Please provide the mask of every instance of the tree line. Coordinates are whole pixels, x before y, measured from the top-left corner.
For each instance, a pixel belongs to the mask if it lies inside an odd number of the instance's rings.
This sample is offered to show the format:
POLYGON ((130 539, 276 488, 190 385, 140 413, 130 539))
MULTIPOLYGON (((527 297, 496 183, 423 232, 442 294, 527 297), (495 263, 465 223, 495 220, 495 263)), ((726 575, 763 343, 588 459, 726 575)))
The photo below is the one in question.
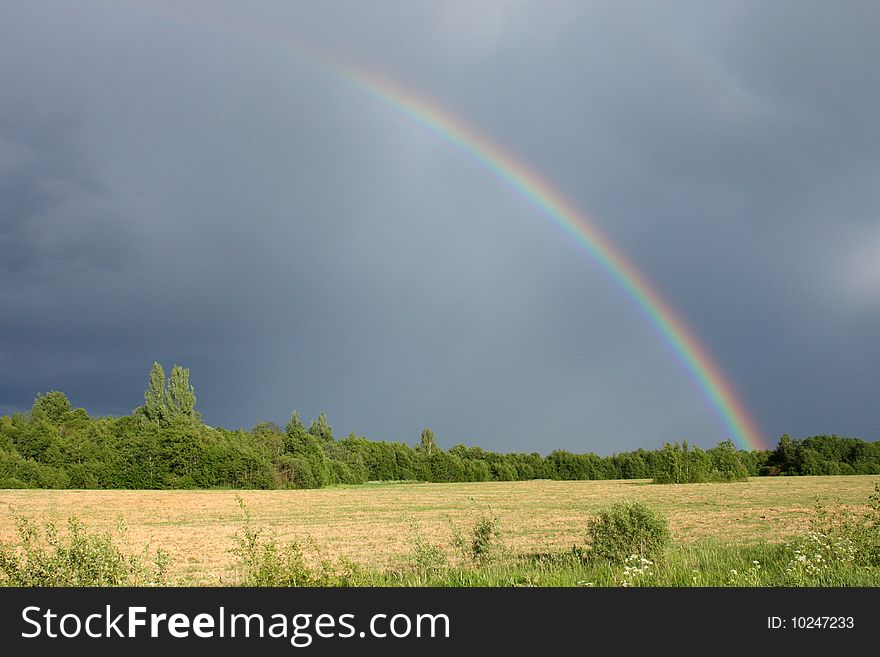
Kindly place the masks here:
POLYGON ((174 366, 168 379, 157 362, 151 370, 143 405, 123 417, 91 417, 81 408, 73 408, 65 393, 54 391, 38 395, 29 413, 17 413, 0 417, 0 488, 101 488, 144 489, 173 488, 315 488, 337 484, 358 484, 373 481, 479 482, 542 479, 582 480, 593 479, 652 479, 659 483, 731 481, 759 475, 880 474, 880 443, 835 436, 816 436, 797 441, 784 435, 775 450, 745 452, 726 441, 708 450, 682 443, 670 443, 657 450, 640 449, 608 456, 556 450, 545 456, 538 453, 497 453, 462 444, 441 450, 431 429, 425 429, 416 444, 369 440, 354 433, 337 439, 323 412, 307 426, 295 410, 283 428, 269 421, 258 424, 248 431, 206 426, 195 408, 196 399, 187 368, 174 366))

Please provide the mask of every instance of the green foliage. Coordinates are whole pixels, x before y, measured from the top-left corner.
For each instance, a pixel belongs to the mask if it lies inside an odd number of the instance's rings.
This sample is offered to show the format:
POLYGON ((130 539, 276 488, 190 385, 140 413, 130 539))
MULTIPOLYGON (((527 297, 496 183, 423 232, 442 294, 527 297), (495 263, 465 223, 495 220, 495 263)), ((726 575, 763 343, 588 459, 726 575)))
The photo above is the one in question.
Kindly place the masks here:
POLYGON ((851 438, 844 438, 834 435, 813 436, 802 440, 795 440, 787 435, 783 435, 774 451, 770 453, 765 464, 761 468, 761 474, 806 475, 875 474, 880 474, 880 444, 867 442, 851 438))
POLYGON ((633 555, 640 558, 655 559, 661 556, 670 542, 670 535, 665 517, 644 504, 636 502, 621 502, 602 510, 588 524, 589 559, 619 564, 625 563, 627 558, 633 555))
POLYGON ((862 566, 880 566, 880 483, 875 483, 874 492, 870 497, 865 507, 861 509, 854 509, 842 506, 829 508, 817 499, 815 505, 815 510, 808 539, 814 543, 821 545, 825 549, 837 552, 846 551, 854 564, 862 566))
POLYGON ((711 461, 711 468, 709 476, 710 481, 743 481, 750 475, 748 468, 741 458, 741 453, 737 450, 732 441, 727 440, 708 450, 707 454, 711 461))
POLYGON ((271 457, 273 461, 277 461, 284 452, 285 446, 285 435, 280 428, 274 422, 263 422, 254 426, 250 432, 257 446, 271 457))
POLYGON ((183 421, 194 424, 200 420, 200 415, 195 409, 196 399, 193 386, 189 382, 189 370, 178 365, 173 366, 169 379, 166 381, 163 368, 158 362, 154 362, 150 372, 148 387, 144 394, 145 404, 135 411, 143 415, 149 422, 161 427, 167 426, 173 423, 183 421))
POLYGON ((498 557, 501 551, 501 535, 498 518, 494 516, 490 517, 486 516, 478 519, 473 525, 468 547, 471 557, 475 563, 483 565, 490 562, 498 557))
POLYGON ((170 414, 167 402, 166 382, 163 367, 157 362, 153 362, 149 376, 149 384, 147 389, 144 394, 145 404, 140 410, 149 422, 154 423, 158 426, 165 424, 170 419, 170 414))
POLYGON ((326 413, 322 411, 319 415, 317 419, 313 420, 307 432, 323 443, 331 443, 334 439, 332 429, 327 420, 326 413))
POLYGON ((672 483, 679 484, 709 482, 728 482, 745 480, 749 474, 748 466, 744 462, 741 455, 732 442, 728 440, 707 451, 695 446, 691 447, 686 441, 682 443, 665 443, 656 460, 653 469, 653 483, 667 484, 672 483))
POLYGON ((413 520, 410 524, 411 538, 411 549, 407 559, 409 565, 415 572, 424 574, 439 571, 449 566, 446 554, 442 548, 426 539, 417 523, 413 520))
POLYGON ((70 413, 72 409, 70 401, 63 392, 56 391, 52 391, 45 394, 38 394, 32 407, 32 417, 42 417, 56 425, 62 422, 66 415, 70 413))
POLYGON ((254 528, 249 510, 241 498, 236 498, 245 516, 245 523, 241 533, 234 536, 236 546, 232 551, 238 557, 237 566, 240 576, 239 584, 243 586, 262 587, 281 587, 326 586, 333 584, 334 580, 329 563, 320 569, 313 568, 307 563, 301 544, 295 541, 280 544, 275 537, 262 528, 254 528))
POLYGON ((171 560, 161 548, 154 554, 151 565, 147 563, 149 554, 146 547, 142 554, 125 554, 114 542, 113 535, 88 532, 77 518, 69 518, 67 537, 61 537, 53 524, 47 522, 41 530, 24 516, 15 515, 19 546, 0 541, 0 583, 7 586, 49 587, 114 586, 145 586, 163 585, 167 583, 167 570, 171 560))
POLYGON ((557 450, 545 457, 537 453, 497 453, 461 444, 444 451, 430 429, 423 430, 417 445, 371 440, 352 434, 337 441, 324 412, 306 426, 295 411, 283 431, 271 421, 257 424, 251 431, 216 428, 203 425, 195 408, 196 398, 187 369, 175 364, 168 379, 157 361, 151 368, 143 405, 128 417, 90 418, 82 408, 73 409, 63 392, 55 391, 37 395, 30 413, 0 416, 0 487, 79 488, 314 488, 337 484, 360 484, 372 481, 419 481, 442 482, 653 478, 658 483, 687 483, 707 481, 735 481, 760 474, 851 474, 880 473, 880 444, 833 436, 815 436, 799 441, 783 436, 776 451, 744 452, 728 440, 706 451, 683 443, 665 444, 662 450, 640 450, 603 457, 557 450))
POLYGON ((191 423, 200 420, 199 415, 195 409, 196 400, 193 386, 189 382, 189 370, 178 365, 174 365, 172 370, 167 389, 167 405, 172 421, 182 419, 191 423))
POLYGON ((312 429, 306 431, 300 419, 299 414, 295 411, 287 425, 284 446, 285 453, 292 457, 285 461, 289 471, 289 480, 292 485, 299 488, 318 488, 333 483, 333 470, 321 441, 332 441, 332 432, 326 422, 326 418, 322 413, 318 421, 312 423, 312 429))
POLYGON ((490 511, 486 513, 482 513, 473 518, 468 528, 464 531, 460 528, 453 528, 453 545, 462 556, 465 562, 470 562, 477 566, 483 566, 501 558, 505 553, 500 526, 500 519, 490 511))
POLYGON ((312 570, 306 565, 301 547, 295 542, 279 545, 274 537, 267 537, 261 530, 247 528, 236 539, 238 546, 234 551, 238 558, 242 579, 240 583, 244 586, 261 586, 284 587, 308 586, 315 584, 312 570))
POLYGON ((561 450, 555 450, 547 459, 547 467, 551 478, 566 480, 587 480, 600 478, 600 458, 593 454, 574 454, 561 450))
POLYGON ((420 442, 417 448, 420 451, 425 453, 429 457, 438 450, 435 437, 433 431, 427 428, 421 431, 420 442))
POLYGON ((695 483, 711 481, 712 458, 699 447, 690 447, 686 441, 681 444, 677 442, 671 444, 665 443, 660 453, 659 467, 655 468, 654 483, 695 483))

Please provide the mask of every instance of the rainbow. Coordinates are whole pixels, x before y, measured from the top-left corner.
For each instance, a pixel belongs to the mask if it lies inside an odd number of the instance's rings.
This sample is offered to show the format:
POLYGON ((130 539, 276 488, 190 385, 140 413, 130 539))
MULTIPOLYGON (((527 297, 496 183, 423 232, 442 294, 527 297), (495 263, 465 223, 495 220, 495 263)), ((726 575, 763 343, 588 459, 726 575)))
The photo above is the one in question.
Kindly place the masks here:
POLYGON ((511 188, 572 237, 606 270, 636 304, 639 310, 674 350, 731 434, 738 448, 761 450, 768 448, 749 413, 706 349, 683 320, 650 284, 637 268, 591 220, 567 201, 558 190, 512 155, 445 109, 416 95, 373 72, 351 66, 335 63, 326 65, 337 75, 416 123, 423 126, 483 164, 511 188))
POLYGON ((426 128, 481 163, 547 218, 573 237, 627 294, 647 320, 671 347, 711 405, 739 448, 750 450, 769 449, 758 428, 731 385, 694 333, 638 270, 588 216, 578 210, 550 183, 497 144, 439 105, 422 98, 374 72, 340 62, 314 49, 307 50, 284 39, 250 29, 240 24, 222 24, 208 21, 204 15, 192 20, 176 15, 177 21, 201 29, 208 27, 254 44, 291 55, 361 90, 408 119, 426 128))

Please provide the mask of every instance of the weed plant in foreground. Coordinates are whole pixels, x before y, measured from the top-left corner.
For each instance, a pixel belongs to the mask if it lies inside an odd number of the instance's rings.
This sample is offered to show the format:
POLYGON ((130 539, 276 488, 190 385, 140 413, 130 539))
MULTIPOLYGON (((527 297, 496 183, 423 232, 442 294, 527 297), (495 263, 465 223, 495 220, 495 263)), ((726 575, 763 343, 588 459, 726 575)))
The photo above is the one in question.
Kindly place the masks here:
POLYGON ((151 557, 148 545, 139 553, 126 553, 117 543, 125 528, 119 527, 117 533, 96 533, 87 530, 77 517, 69 518, 66 535, 62 538, 54 524, 46 522, 41 528, 24 516, 15 514, 19 543, 15 545, 0 542, 0 583, 7 586, 36 587, 129 586, 160 586, 168 583, 167 574, 170 558, 166 552, 159 548, 151 557))

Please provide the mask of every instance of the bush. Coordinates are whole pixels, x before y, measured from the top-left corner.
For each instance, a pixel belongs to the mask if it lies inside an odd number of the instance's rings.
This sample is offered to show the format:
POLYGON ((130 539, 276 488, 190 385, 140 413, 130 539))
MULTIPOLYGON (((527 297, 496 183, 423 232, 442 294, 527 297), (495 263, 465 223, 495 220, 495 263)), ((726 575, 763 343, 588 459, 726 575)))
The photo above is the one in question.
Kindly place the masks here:
POLYGON ((245 524, 242 533, 234 536, 236 546, 232 551, 238 558, 237 568, 240 573, 240 585, 252 587, 280 587, 329 586, 338 582, 331 571, 331 564, 327 563, 320 568, 314 568, 307 563, 300 543, 294 542, 279 544, 275 537, 262 528, 253 527, 249 510, 241 498, 236 498, 245 516, 245 524))
POLYGON ((31 587, 138 586, 167 584, 166 574, 170 559, 161 549, 156 552, 151 566, 146 564, 147 550, 142 554, 127 555, 115 545, 111 534, 89 533, 76 517, 68 519, 68 536, 60 538, 53 523, 46 523, 42 531, 23 516, 15 516, 20 545, 16 546, 0 541, 0 584, 8 586, 24 586, 31 587))
POLYGON ((470 544, 471 556, 475 562, 481 564, 486 563, 494 559, 499 552, 501 535, 497 517, 484 517, 477 520, 472 529, 472 534, 470 544))
POLYGON ((422 533, 419 526, 415 521, 410 521, 411 537, 411 552, 408 556, 409 563, 413 571, 423 574, 440 571, 448 566, 448 559, 442 548, 426 539, 422 533))
POLYGON ((504 551, 499 524, 499 520, 495 515, 478 517, 473 523, 467 535, 463 535, 460 531, 456 531, 453 541, 454 546, 459 550, 466 559, 479 566, 483 566, 501 557, 504 551))
POLYGON ((243 535, 234 537, 238 546, 233 550, 239 559, 238 565, 242 576, 241 585, 255 587, 288 587, 320 585, 320 580, 306 563, 301 547, 295 542, 279 545, 274 537, 265 535, 264 530, 245 527, 243 535))
POLYGON ((596 518, 590 521, 588 526, 589 558, 622 565, 632 554, 645 558, 655 558, 660 556, 671 540, 666 519, 662 515, 641 503, 635 502, 622 502, 601 510, 596 518))

